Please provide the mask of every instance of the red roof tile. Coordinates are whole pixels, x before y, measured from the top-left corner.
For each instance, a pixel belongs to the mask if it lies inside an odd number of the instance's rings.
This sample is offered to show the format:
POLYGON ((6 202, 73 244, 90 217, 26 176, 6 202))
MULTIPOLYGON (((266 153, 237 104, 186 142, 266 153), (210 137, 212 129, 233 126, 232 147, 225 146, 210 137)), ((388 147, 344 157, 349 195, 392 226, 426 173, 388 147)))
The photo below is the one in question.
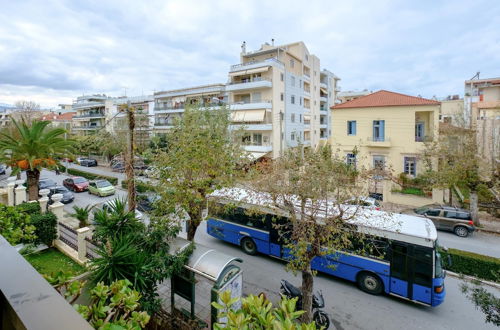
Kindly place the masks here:
POLYGON ((41 118, 42 120, 53 121, 67 121, 72 120, 73 116, 77 115, 76 114, 76 112, 67 112, 69 113, 64 113, 60 115, 55 114, 53 113, 46 115, 41 118))
POLYGON ((380 91, 364 96, 358 98, 347 102, 336 105, 331 107, 331 109, 358 108, 374 107, 397 106, 409 106, 432 105, 439 105, 440 102, 433 100, 392 92, 384 90, 380 90, 380 91))

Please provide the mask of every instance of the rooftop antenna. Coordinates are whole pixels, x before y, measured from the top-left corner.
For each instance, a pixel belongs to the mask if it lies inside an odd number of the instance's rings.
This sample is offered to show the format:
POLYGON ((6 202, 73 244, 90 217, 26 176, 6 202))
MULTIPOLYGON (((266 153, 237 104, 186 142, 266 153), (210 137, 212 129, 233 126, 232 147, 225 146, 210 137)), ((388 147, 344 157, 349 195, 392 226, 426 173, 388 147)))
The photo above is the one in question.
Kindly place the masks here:
POLYGON ((246 52, 246 43, 244 40, 241 46, 242 54, 245 54, 246 52))
POLYGON ((271 39, 272 43, 272 46, 274 46, 274 38, 271 39))

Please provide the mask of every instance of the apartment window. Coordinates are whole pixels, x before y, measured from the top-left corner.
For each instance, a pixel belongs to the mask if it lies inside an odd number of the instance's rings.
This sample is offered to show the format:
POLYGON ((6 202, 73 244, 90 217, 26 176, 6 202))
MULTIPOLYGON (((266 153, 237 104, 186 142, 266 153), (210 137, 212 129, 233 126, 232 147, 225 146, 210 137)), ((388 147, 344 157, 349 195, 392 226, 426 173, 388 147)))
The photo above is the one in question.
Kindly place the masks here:
POLYGON ((373 168, 377 170, 384 170, 385 166, 385 156, 378 155, 374 155, 373 158, 373 168))
POLYGON ((295 84, 295 77, 292 76, 291 79, 291 86, 293 86, 294 88, 295 84))
POLYGON ((262 144, 262 134, 260 133, 254 133, 253 136, 253 145, 261 146, 262 144))
POLYGON ((355 168, 356 168, 356 154, 352 153, 347 153, 346 158, 346 164, 355 168))
POLYGON ((404 157, 404 173, 408 175, 415 176, 416 176, 416 157, 404 157))
POLYGON ((282 93, 281 92, 280 97, 281 101, 284 101, 284 94, 282 93))
POLYGON ((290 59, 290 67, 293 68, 294 68, 294 59, 290 59))
POLYGON ((415 125, 415 141, 418 142, 422 142, 424 141, 425 127, 425 123, 423 122, 417 122, 415 125))
POLYGON ((261 102, 261 92, 256 92, 252 93, 252 100, 254 103, 261 102))
POLYGON ((282 73, 280 73, 280 80, 283 81, 284 81, 284 74, 282 73))
POLYGON ((295 104, 295 96, 293 95, 291 95, 291 104, 295 104))
POLYGON ((374 120, 373 123, 373 141, 384 141, 385 139, 385 120, 374 120))
POLYGON ((295 114, 292 113, 291 116, 291 122, 294 123, 295 123, 295 114))
POLYGON ((347 135, 355 136, 356 134, 356 121, 347 121, 347 135))
POLYGON ((295 134, 293 131, 291 134, 291 140, 294 141, 295 141, 295 134))
POLYGON ((302 88, 303 87, 302 80, 299 79, 299 87, 302 88))
POLYGON ((308 55, 306 53, 305 56, 306 61, 310 60, 309 59, 308 55))
POLYGON ((302 123, 302 114, 299 114, 299 122, 302 123))
POLYGON ((246 135, 242 136, 242 144, 245 145, 250 145, 251 143, 251 136, 249 135, 246 135))
POLYGON ((299 105, 302 105, 302 97, 300 97, 299 100, 299 105))

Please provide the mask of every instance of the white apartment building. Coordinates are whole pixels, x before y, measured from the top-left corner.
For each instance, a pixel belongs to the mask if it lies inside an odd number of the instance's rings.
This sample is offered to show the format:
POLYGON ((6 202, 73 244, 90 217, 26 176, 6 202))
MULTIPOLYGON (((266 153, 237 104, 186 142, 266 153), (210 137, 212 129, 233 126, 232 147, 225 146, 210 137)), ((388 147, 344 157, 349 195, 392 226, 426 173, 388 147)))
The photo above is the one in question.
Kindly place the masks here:
POLYGON ((113 102, 112 99, 104 94, 97 94, 91 95, 77 97, 76 101, 72 105, 72 110, 77 113, 72 120, 73 125, 72 128, 73 132, 80 135, 86 135, 91 134, 103 128, 107 120, 111 118, 110 112, 106 110, 106 106, 110 106, 113 102))
POLYGON ((228 101, 233 112, 232 120, 235 127, 243 127, 248 133, 243 139, 246 150, 253 153, 255 158, 266 157, 278 158, 286 147, 294 147, 301 143, 307 146, 315 147, 322 143, 326 144, 331 133, 329 108, 333 105, 336 97, 338 77, 326 70, 321 71, 319 58, 310 53, 302 41, 280 46, 276 46, 265 43, 256 51, 246 51, 246 43, 242 43, 242 51, 240 55, 240 63, 230 67, 228 83, 226 87, 228 101))

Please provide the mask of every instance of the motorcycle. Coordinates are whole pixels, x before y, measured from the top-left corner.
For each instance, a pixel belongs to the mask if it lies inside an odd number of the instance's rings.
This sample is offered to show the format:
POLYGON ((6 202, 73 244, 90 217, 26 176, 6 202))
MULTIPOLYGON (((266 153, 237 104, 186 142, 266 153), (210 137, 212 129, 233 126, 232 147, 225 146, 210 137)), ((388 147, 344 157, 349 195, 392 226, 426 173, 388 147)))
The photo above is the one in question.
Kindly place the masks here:
MULTIPOLYGON (((321 291, 319 291, 315 294, 313 294, 312 303, 313 315, 313 319, 318 327, 323 327, 324 329, 328 329, 330 325, 330 320, 326 312, 320 309, 325 306, 323 295, 321 291)), ((285 280, 281 280, 281 285, 280 292, 288 298, 294 298, 298 297, 296 307, 297 311, 302 309, 302 294, 300 290, 289 282, 285 280)))

